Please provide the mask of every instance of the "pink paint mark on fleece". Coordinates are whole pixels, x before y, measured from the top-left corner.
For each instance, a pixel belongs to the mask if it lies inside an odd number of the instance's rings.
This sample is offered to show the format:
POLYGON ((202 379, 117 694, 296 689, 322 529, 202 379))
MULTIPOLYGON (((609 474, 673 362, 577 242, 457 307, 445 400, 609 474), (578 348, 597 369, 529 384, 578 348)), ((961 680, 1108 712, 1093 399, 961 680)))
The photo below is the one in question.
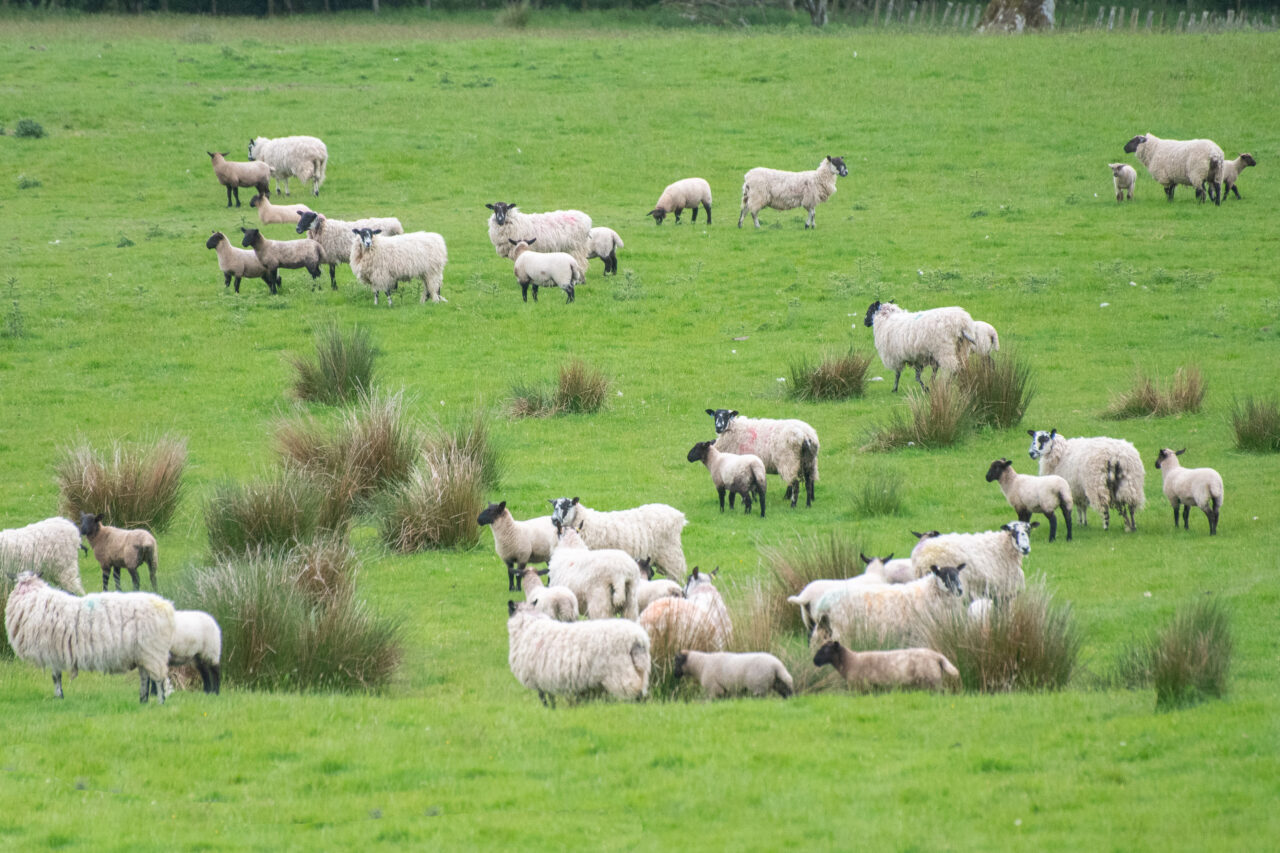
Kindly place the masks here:
POLYGON ((754 428, 750 428, 746 433, 745 437, 739 441, 738 448, 738 452, 743 454, 753 452, 758 441, 758 431, 754 428))

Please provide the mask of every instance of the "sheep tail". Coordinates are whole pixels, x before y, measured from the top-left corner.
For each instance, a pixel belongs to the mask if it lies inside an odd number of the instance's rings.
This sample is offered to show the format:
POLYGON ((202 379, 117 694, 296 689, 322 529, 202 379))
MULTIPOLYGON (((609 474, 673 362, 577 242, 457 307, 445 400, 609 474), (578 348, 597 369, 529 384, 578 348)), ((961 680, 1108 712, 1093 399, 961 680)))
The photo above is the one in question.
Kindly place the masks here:
POLYGON ((958 670, 947 658, 943 657, 939 663, 942 674, 944 678, 956 681, 960 681, 960 674, 958 670))
POLYGON ((1224 164, 1223 155, 1215 153, 1210 155, 1208 180, 1219 183, 1222 179, 1224 164))

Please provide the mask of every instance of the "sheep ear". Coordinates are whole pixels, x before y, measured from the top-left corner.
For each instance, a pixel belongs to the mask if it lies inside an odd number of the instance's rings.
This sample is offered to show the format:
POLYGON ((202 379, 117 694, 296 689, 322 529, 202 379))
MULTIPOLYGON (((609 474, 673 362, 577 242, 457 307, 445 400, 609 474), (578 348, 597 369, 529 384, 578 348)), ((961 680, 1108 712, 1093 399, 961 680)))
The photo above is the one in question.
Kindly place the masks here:
POLYGON ((517 608, 515 600, 508 600, 508 615, 511 616, 515 614, 517 608))
POLYGON ((709 408, 706 409, 706 414, 713 416, 715 415, 715 411, 709 408))
POLYGON ((571 500, 572 505, 578 505, 579 501, 579 499, 576 495, 574 498, 573 496, 572 501, 571 500))
POLYGON ((556 499, 548 499, 547 502, 553 506, 556 504, 556 499))
POLYGON ((738 416, 739 416, 739 412, 736 410, 731 410, 729 413, 729 418, 734 418, 738 416))
POLYGON ((498 510, 501 511, 505 509, 506 507, 506 503, 507 502, 503 501, 498 504, 498 510))
POLYGON ((884 558, 883 557, 883 562, 887 563, 888 562, 893 559, 893 552, 891 552, 891 553, 884 558))
MULTIPOLYGON (((968 562, 962 563, 958 565, 955 569, 957 573, 966 568, 968 562)), ((1038 525, 1038 521, 1036 524, 1038 525)))
POLYGON ((549 569, 541 569, 539 570, 535 570, 535 573, 540 576, 545 576, 549 574, 549 569))
POLYGON ((859 557, 865 564, 869 564, 872 560, 866 556, 861 552, 859 552, 859 557))
POLYGON ((1036 434, 1035 430, 1028 429, 1027 432, 1028 435, 1034 438, 1036 434))
POLYGON ((494 210, 494 205, 490 203, 486 203, 488 204, 485 204, 485 207, 491 210, 494 210))
POLYGON ((1174 455, 1179 456, 1186 452, 1186 448, 1184 448, 1174 452, 1174 455))
POLYGON ((1055 428, 1051 430, 1050 436, 1050 440, 1051 440, 1056 437, 1057 433, 1057 432, 1056 428, 1055 428))
POLYGON ((1029 527, 1030 529, 1034 529, 1039 527, 1041 522, 1035 521, 1032 522, 1030 522, 1029 527))

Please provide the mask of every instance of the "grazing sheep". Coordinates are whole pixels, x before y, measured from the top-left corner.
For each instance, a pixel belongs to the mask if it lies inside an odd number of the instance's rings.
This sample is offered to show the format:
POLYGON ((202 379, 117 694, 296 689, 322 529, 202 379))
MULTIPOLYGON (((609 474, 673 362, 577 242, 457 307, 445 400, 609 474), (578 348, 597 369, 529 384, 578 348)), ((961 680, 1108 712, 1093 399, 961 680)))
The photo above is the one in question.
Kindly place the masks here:
POLYGON ((175 628, 169 653, 168 666, 173 667, 194 663, 201 677, 205 693, 220 694, 220 680, 221 630, 215 619, 206 612, 194 610, 178 610, 174 612, 175 628))
POLYGON ((740 229, 747 212, 751 214, 755 227, 759 228, 758 212, 766 206, 781 211, 802 207, 809 212, 804 228, 815 228, 815 214, 817 205, 826 201, 836 190, 836 178, 849 175, 843 158, 826 156, 816 169, 810 171, 792 172, 759 167, 751 169, 745 174, 742 195, 742 207, 738 224, 740 229))
POLYGON ((681 650, 674 659, 673 675, 677 680, 688 674, 698 680, 709 698, 714 699, 745 693, 762 699, 773 690, 785 699, 794 694, 793 678, 780 660, 772 654, 760 652, 751 653, 705 652, 694 650, 681 650))
POLYGON ((146 529, 124 529, 102 524, 103 514, 81 513, 79 533, 87 539, 102 570, 103 591, 107 592, 109 579, 113 569, 116 589, 120 591, 120 568, 129 570, 135 591, 140 588, 138 566, 144 562, 148 566, 152 590, 157 591, 157 544, 154 536, 146 529))
POLYGON ((721 513, 725 507, 725 493, 729 492, 729 507, 733 509, 735 495, 742 495, 745 513, 750 514, 753 495, 757 496, 760 504, 760 518, 765 517, 767 485, 765 467, 760 457, 753 454, 738 454, 722 452, 716 449, 713 441, 703 441, 694 445, 686 456, 689 463, 700 461, 704 463, 718 492, 721 513))
POLYGON ((14 573, 26 570, 42 575, 46 575, 64 589, 82 595, 86 592, 81 581, 78 560, 80 551, 88 552, 81 542, 80 531, 74 523, 63 517, 53 517, 21 527, 0 531, 0 558, 4 561, 6 573, 14 573))
POLYGON ((602 260, 605 267, 603 275, 616 275, 618 265, 616 250, 624 247, 624 243, 616 232, 606 227, 592 227, 589 233, 589 247, 588 258, 598 258, 602 260))
POLYGON ((305 211, 299 215, 295 233, 305 233, 322 247, 322 261, 328 264, 331 278, 331 288, 336 290, 336 268, 339 263, 349 263, 356 238, 352 232, 359 228, 379 229, 385 235, 399 235, 405 233, 402 225, 396 217, 366 218, 349 221, 328 218, 314 211, 305 211))
POLYGON ((50 587, 32 572, 20 573, 6 605, 5 624, 9 644, 20 659, 52 670, 56 698, 63 698, 61 672, 69 670, 74 678, 79 670, 119 673, 137 667, 140 673, 140 702, 147 703, 150 681, 164 686, 159 693, 162 704, 167 694, 168 659, 175 630, 174 608, 170 602, 152 593, 96 593, 81 597, 50 587))
POLYGON ((544 586, 536 568, 529 567, 524 569, 522 574, 523 588, 526 594, 526 600, 538 610, 561 622, 573 622, 579 618, 579 606, 577 598, 572 590, 564 586, 544 586))
POLYGON ((314 283, 320 274, 321 253, 319 247, 314 241, 306 240, 277 241, 266 238, 258 229, 242 228, 243 233, 242 246, 252 249, 255 255, 266 271, 265 279, 272 294, 276 294, 281 283, 278 270, 305 268, 310 274, 314 283))
POLYGON ((1238 200, 1241 197, 1236 185, 1240 173, 1245 168, 1255 166, 1257 161, 1250 153, 1243 153, 1234 160, 1228 160, 1224 162, 1222 175, 1223 193, 1225 199, 1233 192, 1238 200))
POLYGON ((1109 167, 1113 175, 1113 181, 1117 203, 1123 201, 1127 193, 1128 200, 1132 200, 1134 187, 1136 183, 1136 170, 1130 165, 1122 163, 1110 163, 1109 167))
POLYGON ((492 525, 495 549, 508 571, 509 591, 521 590, 520 580, 526 566, 530 563, 547 563, 557 543, 557 532, 550 516, 537 517, 524 521, 514 520, 504 501, 497 504, 491 503, 478 515, 477 522, 481 525, 492 525))
POLYGON ((206 242, 206 248, 215 250, 220 270, 224 275, 224 288, 230 286, 234 276, 235 292, 239 294, 241 278, 260 278, 266 281, 268 273, 253 251, 232 246, 224 234, 215 230, 206 242))
POLYGON ((684 598, 684 591, 681 585, 667 578, 654 579, 654 574, 662 572, 660 568, 656 569, 651 566, 649 560, 645 559, 637 561, 641 577, 636 593, 638 611, 642 612, 653 602, 664 597, 684 598))
POLYGON ((706 225, 711 225, 711 213, 712 197, 709 183, 701 178, 694 177, 676 181, 666 187, 652 210, 647 215, 653 217, 659 226, 667 215, 674 212, 676 224, 680 224, 680 215, 685 208, 692 208, 692 221, 696 223, 699 205, 706 209, 706 225))
POLYGON ((962 562, 967 565, 965 585, 971 597, 1012 598, 1025 588, 1025 577, 1022 567, 1022 559, 1030 550, 1030 531, 1039 526, 1039 522, 1014 521, 1007 523, 997 530, 977 533, 949 533, 921 540, 912 551, 913 568, 919 578, 930 574, 934 565, 955 565, 962 562))
POLYGON ((709 574, 701 572, 695 567, 685 588, 685 598, 666 597, 653 602, 640 615, 639 621, 655 644, 660 637, 675 638, 681 645, 701 651, 723 651, 731 640, 733 631, 731 619, 722 597, 711 581, 718 571, 709 574))
POLYGON ((574 288, 585 281, 584 267, 566 252, 535 252, 530 247, 538 238, 529 238, 521 241, 511 241, 514 246, 512 255, 515 276, 522 290, 523 301, 528 302, 528 291, 531 283, 533 287, 534 302, 538 300, 538 286, 560 288, 567 293, 566 303, 571 303, 575 299, 574 288))
POLYGON ((978 320, 973 320, 975 342, 974 347, 979 354, 986 356, 999 351, 1000 345, 998 332, 991 324, 978 320))
POLYGON ((783 500, 789 500, 792 508, 796 507, 799 494, 801 477, 805 480, 806 507, 811 506, 818 477, 817 459, 820 448, 817 433, 808 423, 795 419, 742 418, 736 410, 707 408, 706 413, 713 417, 715 432, 719 435, 714 447, 722 453, 753 454, 761 458, 767 473, 777 473, 787 485, 783 500))
POLYGON ((1090 506, 1102 514, 1104 531, 1109 528, 1110 507, 1115 506, 1121 515, 1127 530, 1136 531, 1134 512, 1145 505, 1144 483, 1145 474, 1138 452, 1130 442, 1106 437, 1078 438, 1067 439, 1053 430, 1049 432, 1028 430, 1031 440, 1029 455, 1032 460, 1039 460, 1039 475, 1058 474, 1070 484, 1078 525, 1087 526, 1087 511, 1090 506))
POLYGON ((579 503, 579 497, 551 499, 553 521, 560 525, 577 528, 586 544, 593 549, 620 549, 636 560, 647 559, 654 565, 659 566, 674 580, 682 582, 686 564, 681 542, 681 531, 687 522, 683 513, 665 504, 648 504, 632 509, 616 511, 597 511, 579 503))
POLYGON ((894 689, 953 690, 959 685, 960 673, 945 656, 929 648, 912 648, 883 651, 856 652, 845 647, 837 640, 826 642, 817 652, 813 660, 816 668, 830 663, 843 677, 851 688, 863 692, 894 689))
POLYGON ((236 207, 241 206, 237 190, 242 187, 253 187, 260 193, 269 192, 269 184, 270 168, 264 163, 226 161, 226 153, 207 152, 211 158, 213 169, 218 180, 226 189, 228 207, 232 207, 232 197, 234 193, 236 207))
POLYGON ((1013 468, 1010 460, 1001 458, 992 462, 985 476, 987 482, 997 482, 1011 507, 1021 521, 1030 521, 1032 513, 1042 513, 1047 517, 1049 524, 1049 542, 1055 541, 1057 525, 1055 512, 1061 509, 1066 525, 1066 540, 1071 542, 1073 505, 1070 485, 1065 479, 1057 475, 1035 476, 1018 474, 1013 468))
POLYGON ((613 548, 590 549, 574 527, 562 525, 559 532, 559 540, 548 564, 551 585, 566 587, 575 595, 580 613, 591 619, 607 619, 618 615, 634 621, 639 615, 636 593, 640 580, 640 573, 636 561, 626 552, 613 548))
POLYGON ((909 365, 914 366, 917 381, 924 390, 928 390, 920 377, 924 366, 932 366, 935 379, 939 368, 953 373, 961 368, 970 347, 978 345, 973 318, 963 309, 955 306, 909 312, 892 302, 875 301, 869 305, 864 321, 864 326, 872 328, 875 347, 885 367, 896 372, 892 391, 897 393, 902 369, 909 365))
POLYGON ((421 279, 423 287, 420 301, 447 302, 441 294, 443 271, 448 259, 445 241, 439 233, 421 231, 400 235, 381 236, 381 229, 361 227, 353 229, 358 239, 352 246, 350 265, 357 279, 373 290, 376 307, 379 292, 386 294, 388 307, 392 304, 391 292, 398 287, 399 282, 421 279))
POLYGON ((276 193, 280 191, 279 182, 282 177, 285 182, 285 196, 290 195, 289 177, 298 177, 303 183, 312 182, 313 195, 318 196, 320 185, 324 182, 327 163, 327 148, 321 140, 308 136, 290 136, 271 139, 259 136, 249 142, 248 157, 251 161, 260 160, 268 165, 276 183, 276 193))
POLYGON ((564 695, 574 698, 602 690, 619 699, 639 700, 647 694, 650 666, 650 640, 641 627, 627 620, 603 620, 567 623, 555 621, 526 602, 508 601, 509 667, 521 685, 537 691, 542 704, 555 708, 555 696, 564 695))
POLYGON ((484 205, 493 212, 488 220, 488 232, 491 243, 500 257, 514 258, 514 250, 510 241, 533 238, 541 240, 542 249, 548 252, 565 252, 573 256, 579 267, 585 271, 590 248, 591 217, 579 210, 560 210, 544 213, 526 214, 518 210, 516 204, 499 202, 484 205))
POLYGON ((1221 148, 1209 139, 1197 139, 1186 141, 1162 139, 1148 133, 1134 137, 1125 144, 1124 152, 1135 154, 1156 181, 1163 186, 1168 200, 1173 201, 1175 186, 1181 184, 1193 187, 1198 200, 1212 199, 1217 206, 1221 200, 1221 184, 1225 157, 1221 148))
POLYGON ((859 625, 884 637, 902 636, 921 641, 926 617, 963 596, 964 589, 959 576, 966 564, 952 566, 931 566, 924 576, 907 584, 895 585, 876 584, 860 586, 850 584, 829 593, 813 607, 817 624, 826 624, 836 639, 847 636, 852 626, 859 625))
POLYGON ((260 224, 297 224, 301 215, 306 212, 310 212, 310 208, 304 204, 288 205, 275 205, 271 203, 269 195, 260 193, 250 200, 250 205, 258 210, 260 224))
POLYGON ((1154 465, 1161 471, 1164 496, 1170 501, 1173 509, 1175 530, 1178 525, 1178 512, 1181 505, 1184 530, 1189 528, 1189 512, 1192 505, 1204 511, 1209 523, 1210 534, 1215 536, 1224 495, 1223 481, 1219 473, 1211 468, 1186 469, 1182 467, 1178 458, 1186 449, 1175 451, 1169 448, 1161 448, 1154 465))

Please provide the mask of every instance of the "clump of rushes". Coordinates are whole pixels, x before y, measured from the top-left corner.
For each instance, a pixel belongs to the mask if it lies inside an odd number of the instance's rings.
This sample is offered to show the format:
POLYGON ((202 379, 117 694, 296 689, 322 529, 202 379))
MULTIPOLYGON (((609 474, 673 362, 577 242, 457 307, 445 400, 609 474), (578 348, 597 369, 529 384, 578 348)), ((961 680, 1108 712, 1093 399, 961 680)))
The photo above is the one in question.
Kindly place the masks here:
POLYGON ((106 523, 126 527, 144 527, 156 533, 167 529, 177 510, 183 489, 182 479, 187 459, 186 439, 167 434, 153 441, 131 444, 115 441, 100 451, 84 441, 62 450, 60 458, 55 462, 55 477, 59 490, 59 512, 66 517, 78 519, 81 512, 102 514, 106 523))
POLYGON ((788 395, 795 399, 807 401, 846 399, 863 396, 866 372, 871 362, 871 357, 851 348, 843 354, 825 356, 814 366, 805 361, 794 362, 790 365, 791 381, 788 387, 788 395))

